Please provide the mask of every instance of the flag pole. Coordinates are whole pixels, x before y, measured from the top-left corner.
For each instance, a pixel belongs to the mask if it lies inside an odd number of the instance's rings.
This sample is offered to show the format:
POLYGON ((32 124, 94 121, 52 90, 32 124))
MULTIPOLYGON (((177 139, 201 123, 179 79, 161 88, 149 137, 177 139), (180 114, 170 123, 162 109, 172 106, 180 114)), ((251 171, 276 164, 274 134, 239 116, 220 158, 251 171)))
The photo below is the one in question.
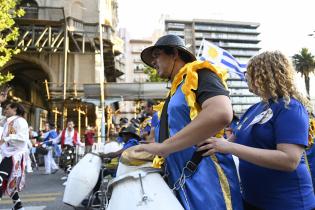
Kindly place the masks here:
POLYGON ((206 39, 203 38, 199 47, 196 57, 199 58, 201 53, 201 50, 204 44, 204 40, 206 39))

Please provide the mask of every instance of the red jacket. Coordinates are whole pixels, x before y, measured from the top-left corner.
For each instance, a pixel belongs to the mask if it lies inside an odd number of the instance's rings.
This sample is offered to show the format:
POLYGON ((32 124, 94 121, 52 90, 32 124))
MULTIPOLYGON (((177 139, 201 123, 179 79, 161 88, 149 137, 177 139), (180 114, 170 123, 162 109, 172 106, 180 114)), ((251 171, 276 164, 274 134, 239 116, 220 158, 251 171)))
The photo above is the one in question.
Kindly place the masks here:
MULTIPOLYGON (((61 137, 61 146, 63 149, 65 141, 65 136, 66 130, 65 128, 62 132, 61 137)), ((74 130, 74 134, 72 138, 73 140, 73 145, 75 146, 77 142, 78 139, 77 138, 78 134, 76 130, 74 130)))
POLYGON ((92 131, 87 131, 85 134, 85 144, 88 145, 93 145, 94 141, 94 137, 95 133, 92 131))

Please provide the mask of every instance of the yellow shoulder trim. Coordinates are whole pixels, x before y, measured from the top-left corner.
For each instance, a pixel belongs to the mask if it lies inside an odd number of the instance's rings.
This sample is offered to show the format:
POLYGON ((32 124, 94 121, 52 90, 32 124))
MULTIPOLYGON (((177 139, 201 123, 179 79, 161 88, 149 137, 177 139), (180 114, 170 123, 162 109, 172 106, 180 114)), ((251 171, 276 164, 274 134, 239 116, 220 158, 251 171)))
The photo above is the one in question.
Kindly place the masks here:
POLYGON ((311 117, 309 120, 309 126, 308 141, 308 148, 310 148, 314 145, 315 133, 315 118, 311 117))
POLYGON ((158 116, 159 120, 162 112, 162 111, 165 101, 163 101, 158 104, 153 106, 153 110, 157 112, 158 112, 158 116))
POLYGON ((222 68, 218 66, 213 65, 210 63, 206 61, 196 61, 189 63, 184 66, 180 70, 176 75, 172 83, 171 89, 170 92, 172 96, 175 92, 177 88, 182 82, 184 79, 185 74, 186 76, 185 82, 182 86, 182 90, 185 96, 186 101, 188 105, 190 108, 190 117, 192 121, 198 114, 201 110, 201 108, 198 104, 197 105, 195 92, 192 90, 197 90, 198 86, 198 76, 197 71, 203 69, 207 69, 217 74, 218 76, 221 80, 226 89, 227 89, 226 78, 227 80, 227 70, 222 68))

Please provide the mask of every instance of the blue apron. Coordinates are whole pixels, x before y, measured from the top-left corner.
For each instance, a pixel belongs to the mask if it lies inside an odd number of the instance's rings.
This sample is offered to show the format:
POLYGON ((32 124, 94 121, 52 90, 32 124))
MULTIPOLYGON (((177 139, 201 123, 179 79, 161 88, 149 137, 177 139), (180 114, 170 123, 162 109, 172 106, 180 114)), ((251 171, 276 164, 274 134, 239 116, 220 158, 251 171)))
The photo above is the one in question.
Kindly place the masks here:
MULTIPOLYGON (((187 177, 184 183, 179 182, 183 169, 186 164, 192 157, 197 147, 193 146, 181 151, 169 155, 166 159, 166 172, 168 175, 168 183, 171 188, 175 188, 179 199, 181 203, 186 210, 241 210, 243 209, 238 178, 235 165, 231 155, 228 155, 217 153, 211 157, 204 157, 199 164, 195 173, 191 174, 187 173, 187 177)), ((185 97, 181 89, 182 83, 171 98, 168 107, 168 118, 169 132, 170 136, 174 135, 186 126, 191 122, 190 115, 190 109, 186 102, 185 97)), ((158 124, 155 131, 156 139, 158 139, 160 124, 158 124)))

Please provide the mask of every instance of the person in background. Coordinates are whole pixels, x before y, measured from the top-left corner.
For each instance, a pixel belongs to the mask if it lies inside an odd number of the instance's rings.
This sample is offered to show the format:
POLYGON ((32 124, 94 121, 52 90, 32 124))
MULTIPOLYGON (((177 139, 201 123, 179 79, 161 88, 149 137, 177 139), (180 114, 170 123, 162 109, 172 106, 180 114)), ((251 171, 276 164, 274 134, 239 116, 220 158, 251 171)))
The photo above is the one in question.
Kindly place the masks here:
POLYGON ((29 156, 31 161, 32 167, 35 167, 38 171, 38 168, 37 161, 35 156, 37 140, 38 136, 38 133, 35 131, 34 130, 32 126, 29 126, 29 138, 31 145, 30 154, 29 156))
POLYGON ((299 92, 294 83, 294 69, 288 58, 279 51, 267 51, 253 57, 248 63, 246 75, 249 90, 261 98, 261 102, 255 104, 249 108, 241 118, 239 123, 234 131, 234 135, 227 140, 222 138, 210 138, 200 144, 200 151, 204 150, 202 155, 206 156, 218 153, 230 153, 240 158, 239 169, 242 187, 242 193, 246 210, 311 210, 315 209, 315 198, 310 173, 303 154, 308 145, 309 123, 309 114, 313 110, 309 100, 303 96, 299 92))
POLYGON ((41 137, 43 141, 43 145, 42 146, 46 148, 48 151, 48 152, 45 156, 44 154, 45 170, 45 174, 47 175, 56 173, 58 170, 59 169, 53 157, 53 148, 54 148, 52 140, 58 136, 57 132, 56 132, 54 124, 49 123, 45 123, 44 132, 42 136, 41 137))
POLYGON ((128 148, 139 144, 139 142, 141 139, 139 135, 138 134, 137 128, 133 125, 130 125, 126 128, 122 129, 122 130, 119 134, 122 138, 122 140, 123 146, 121 150, 119 150, 116 152, 106 154, 104 157, 111 158, 119 157, 122 153, 124 151, 128 148))
POLYGON ((144 112, 144 119, 141 124, 140 127, 140 135, 142 139, 148 142, 154 142, 154 130, 158 123, 158 117, 157 113, 153 108, 154 105, 156 105, 156 101, 150 99, 146 101, 144 112))
MULTIPOLYGON (((151 67, 156 69, 160 77, 167 78, 172 82, 170 91, 162 109, 159 123, 155 129, 156 139, 159 143, 141 144, 136 146, 135 151, 145 151, 155 155, 165 157, 165 167, 168 183, 171 189, 174 189, 179 200, 186 210, 224 210, 229 209, 242 210, 242 203, 236 169, 231 155, 217 154, 213 156, 203 158, 196 152, 197 148, 195 145, 216 134, 227 126, 232 119, 232 108, 225 82, 226 70, 221 69, 205 61, 197 61, 194 55, 185 46, 184 41, 178 36, 169 34, 159 38, 155 45, 147 48, 142 51, 141 56, 142 61, 151 67)), ((164 160, 152 162, 162 163, 164 160)))
POLYGON ((95 133, 94 129, 92 127, 88 126, 86 129, 85 134, 84 132, 85 144, 85 153, 88 153, 92 151, 92 147, 94 143, 94 139, 95 133))
MULTIPOLYGON (((108 153, 101 156, 104 158, 108 158, 112 159, 116 158, 120 158, 121 154, 127 149, 134 146, 139 144, 139 142, 141 139, 139 135, 137 134, 137 130, 133 125, 129 125, 128 127, 122 129, 122 130, 119 134, 119 136, 121 136, 123 140, 123 145, 122 149, 118 150, 119 151, 108 153)), ((110 169, 106 167, 106 170, 101 173, 100 174, 97 182, 94 188, 93 189, 93 194, 99 190, 103 178, 102 176, 106 177, 108 175, 112 175, 110 176, 115 177, 117 168, 113 169, 110 169)), ((98 195, 95 196, 97 196, 94 200, 93 206, 94 205, 96 205, 100 203, 100 201, 98 195)), ((82 202, 82 206, 87 206, 88 202, 88 199, 84 199, 82 202)))
POLYGON ((128 122, 129 122, 128 118, 124 117, 122 118, 120 118, 119 126, 120 124, 120 129, 124 127, 126 128, 128 126, 128 122))
MULTIPOLYGON (((62 131, 56 138, 52 139, 53 143, 56 144, 61 143, 62 153, 61 159, 62 165, 67 176, 69 174, 75 162, 75 149, 76 145, 77 145, 81 146, 82 144, 80 140, 80 136, 76 130, 74 128, 74 123, 70 118, 67 122, 67 127, 64 129, 62 131)), ((61 178, 64 180, 68 178, 65 176, 61 178)), ((66 182, 64 182, 63 185, 66 185, 66 182)))
POLYGON ((30 137, 27 141, 27 145, 25 158, 26 166, 26 171, 27 173, 31 173, 33 172, 32 165, 32 160, 30 156, 31 156, 32 148, 32 143, 30 139, 30 137))
MULTIPOLYGON (((25 154, 27 146, 28 136, 28 124, 23 117, 24 113, 24 108, 20 104, 13 102, 9 102, 6 106, 4 113, 6 117, 6 121, 0 142, 1 151, 3 159, 0 164, 0 204, 4 191, 8 194, 13 201, 13 210, 24 210, 23 206, 18 193, 24 188, 25 182, 25 154)), ((0 97, 0 103, 4 102, 6 98, 6 94, 1 92, 0 97)))
POLYGON ((120 135, 123 130, 126 129, 127 125, 128 127, 128 119, 126 118, 120 118, 120 121, 119 126, 117 131, 118 133, 118 137, 117 135, 116 141, 119 143, 123 143, 123 139, 121 135, 120 135))
POLYGON ((140 120, 137 118, 131 118, 130 120, 130 124, 132 124, 135 128, 139 130, 140 124, 140 120))

